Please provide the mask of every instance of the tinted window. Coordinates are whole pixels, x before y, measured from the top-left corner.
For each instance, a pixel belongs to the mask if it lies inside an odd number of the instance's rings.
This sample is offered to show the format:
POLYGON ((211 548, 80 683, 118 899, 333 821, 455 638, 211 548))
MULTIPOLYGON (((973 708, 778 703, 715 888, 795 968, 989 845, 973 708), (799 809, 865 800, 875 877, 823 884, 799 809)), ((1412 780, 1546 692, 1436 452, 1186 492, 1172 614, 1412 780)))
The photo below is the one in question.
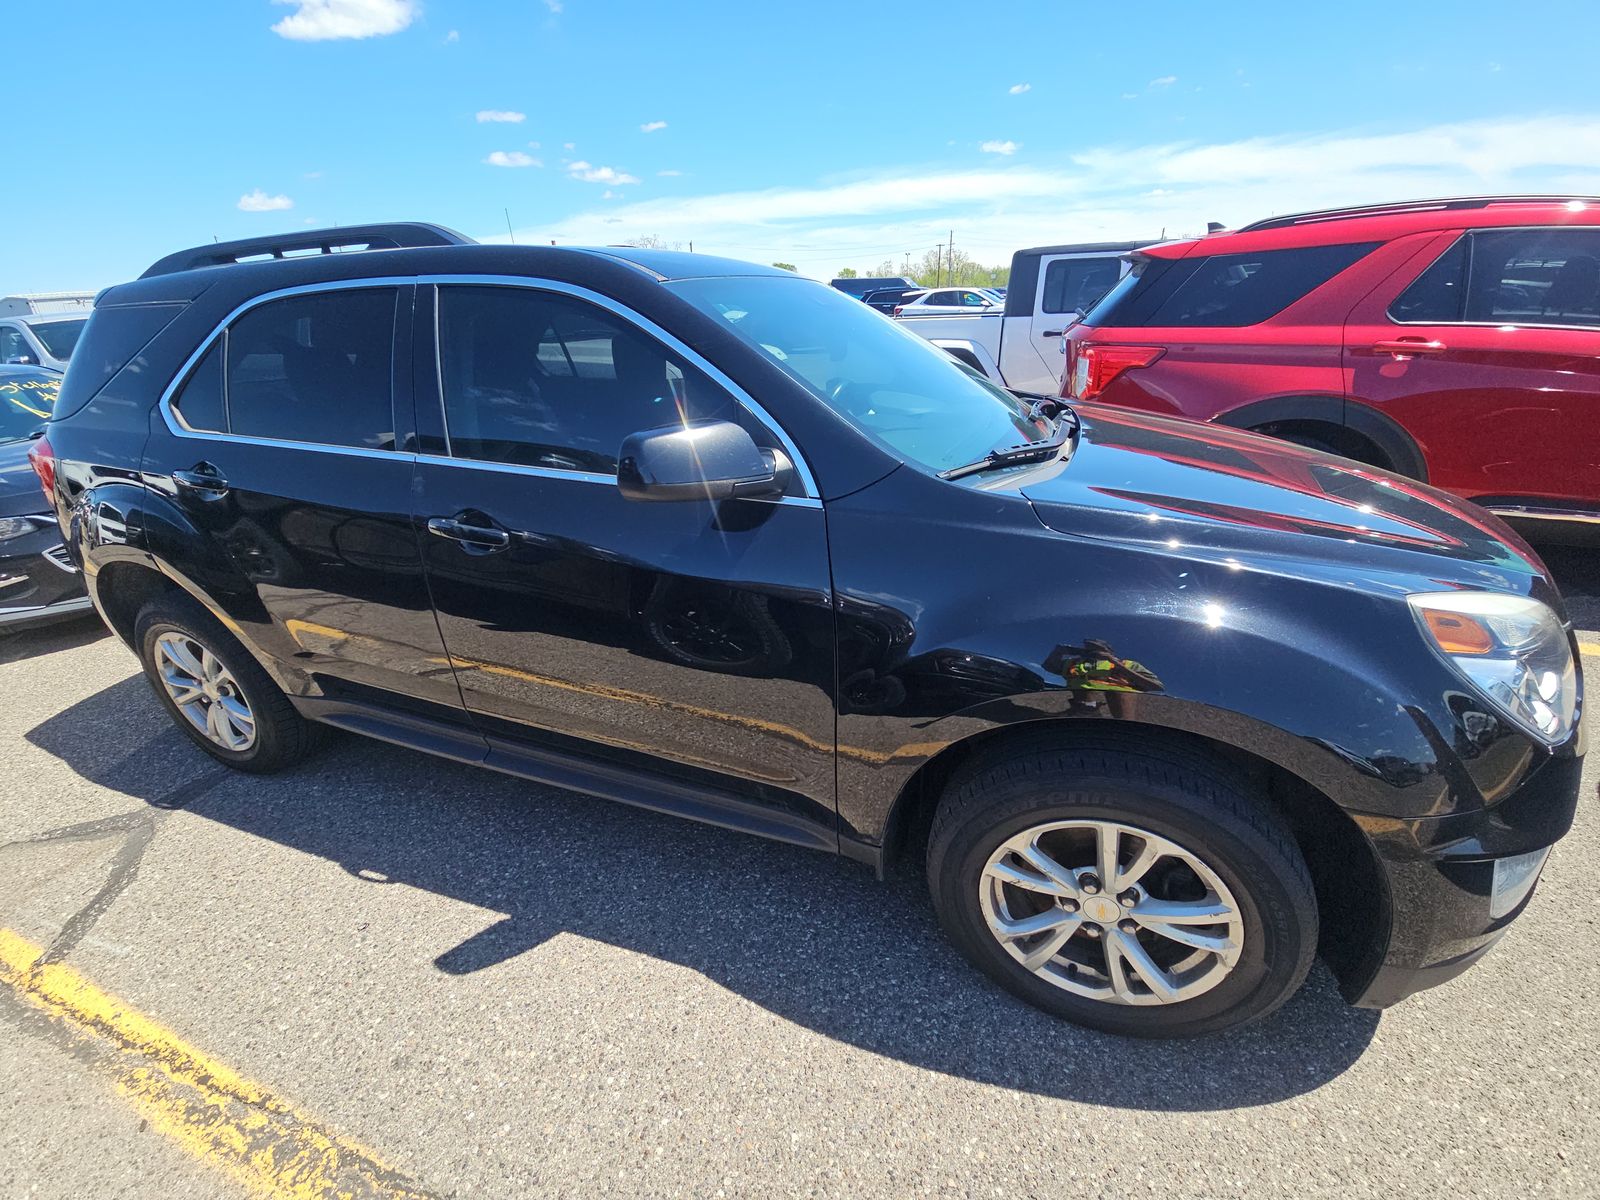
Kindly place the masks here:
POLYGON ((59 420, 73 415, 123 370, 133 364, 130 373, 144 369, 137 356, 185 307, 178 304, 97 308, 89 319, 73 358, 71 378, 63 380, 62 392, 53 418, 59 420))
POLYGON ((1148 322, 1151 326, 1232 327, 1251 325, 1266 320, 1320 286, 1375 247, 1373 243, 1209 256, 1198 261, 1185 279, 1156 310, 1148 322))
POLYGON ((1468 256, 1468 238, 1462 237, 1455 242, 1407 288, 1389 307, 1388 314, 1394 321, 1416 323, 1452 323, 1461 321, 1465 296, 1465 279, 1468 256))
POLYGON ((1466 320, 1474 322, 1600 326, 1600 229, 1548 229, 1528 230, 1478 231, 1471 235, 1470 277, 1467 291, 1466 320))
MULTIPOLYGON (((452 455, 481 460, 614 475, 618 450, 627 435, 683 421, 705 419, 738 420, 763 444, 771 444, 730 395, 694 367, 614 314, 579 300, 525 288, 447 287, 440 289, 440 342, 445 413, 452 455)), ((864 307, 850 301, 870 321, 882 320, 864 307)))
POLYGON ((70 358, 87 323, 87 318, 81 319, 35 323, 32 327, 34 334, 50 355, 63 361, 70 358))
POLYGON ((1057 259, 1047 265, 1041 304, 1042 311, 1048 313, 1085 312, 1117 283, 1120 275, 1120 258, 1089 258, 1085 259, 1057 259))
POLYGON ((396 292, 388 287, 292 296, 252 309, 230 327, 227 338, 226 411, 233 434, 333 445, 385 449, 394 448, 391 365, 396 292))
POLYGON ((1239 327, 1264 321, 1316 289, 1376 247, 1376 242, 1213 256, 1176 260, 1152 257, 1136 261, 1134 272, 1093 308, 1088 323, 1099 326, 1239 327))
POLYGON ((223 395, 222 348, 223 342, 220 338, 201 359, 173 400, 173 406, 187 427, 196 431, 225 432, 227 427, 223 395))

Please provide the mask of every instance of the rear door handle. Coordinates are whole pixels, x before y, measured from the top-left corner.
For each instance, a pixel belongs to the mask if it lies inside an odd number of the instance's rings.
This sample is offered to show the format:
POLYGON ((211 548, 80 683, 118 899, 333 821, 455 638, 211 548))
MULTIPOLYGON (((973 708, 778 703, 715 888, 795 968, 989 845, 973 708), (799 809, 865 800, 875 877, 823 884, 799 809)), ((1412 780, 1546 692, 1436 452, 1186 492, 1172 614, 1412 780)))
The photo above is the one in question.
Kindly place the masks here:
POLYGON ((489 553, 505 550, 510 544, 509 532, 489 526, 465 522, 457 518, 434 517, 427 520, 427 529, 432 534, 458 542, 470 551, 489 553))
POLYGON ((202 462, 187 470, 177 470, 172 473, 173 480, 180 490, 197 494, 199 498, 208 500, 221 498, 229 492, 229 485, 226 480, 216 468, 208 463, 202 462))
POLYGON ((1047 338, 1057 338, 1063 336, 1066 330, 1047 330, 1042 332, 1041 336, 1047 338))
POLYGON ((1417 355, 1434 355, 1442 353, 1447 349, 1444 343, 1435 340, 1402 338, 1390 340, 1385 340, 1374 343, 1372 348, 1374 352, 1406 357, 1417 355))

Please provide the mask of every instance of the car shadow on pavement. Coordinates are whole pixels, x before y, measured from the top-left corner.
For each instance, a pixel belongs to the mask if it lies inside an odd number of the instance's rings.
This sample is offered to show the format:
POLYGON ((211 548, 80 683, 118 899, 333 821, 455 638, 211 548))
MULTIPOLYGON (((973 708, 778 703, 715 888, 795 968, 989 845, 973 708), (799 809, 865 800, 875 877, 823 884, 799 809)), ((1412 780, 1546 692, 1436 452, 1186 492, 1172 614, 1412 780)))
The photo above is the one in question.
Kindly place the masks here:
POLYGON ((508 960, 565 931, 686 967, 774 1013, 830 1038, 920 1067, 987 1084, 1091 1103, 1149 1110, 1205 1111, 1266 1104, 1307 1092, 1340 1075, 1358 1059, 1376 1031, 1379 1014, 1347 1008, 1320 963, 1305 988, 1273 1017, 1228 1035, 1183 1042, 1137 1042, 1079 1029, 1038 1012, 996 988, 958 956, 939 931, 920 873, 880 883, 863 867, 834 857, 540 786, 351 736, 291 772, 264 778, 222 771, 173 728, 137 675, 90 697, 30 730, 26 738, 90 780, 163 808, 181 806, 207 819, 321 858, 372 884, 377 906, 388 884, 401 883, 503 914, 458 946, 416 944, 416 964, 463 976, 508 960), (192 779, 174 778, 180 747, 193 757, 192 779))
POLYGON ((110 636, 110 632, 95 613, 87 613, 83 615, 61 619, 48 624, 0 631, 0 665, 18 662, 48 654, 77 648, 110 636))

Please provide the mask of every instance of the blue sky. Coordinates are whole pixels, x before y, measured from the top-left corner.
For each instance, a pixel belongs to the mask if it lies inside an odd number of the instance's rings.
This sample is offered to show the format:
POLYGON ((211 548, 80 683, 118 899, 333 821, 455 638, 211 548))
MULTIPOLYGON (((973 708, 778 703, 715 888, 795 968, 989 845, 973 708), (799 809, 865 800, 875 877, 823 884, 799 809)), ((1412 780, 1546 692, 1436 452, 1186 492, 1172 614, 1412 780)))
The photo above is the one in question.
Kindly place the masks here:
POLYGON ((1336 8, 1274 4, 965 2, 647 3, 618 0, 57 0, 7 6, 7 48, 29 66, 9 96, 11 164, 23 182, 5 190, 0 292, 101 286, 135 275, 159 255, 186 245, 302 227, 408 218, 433 220, 480 238, 506 238, 506 210, 519 241, 615 243, 643 236, 756 261, 785 260, 818 277, 921 253, 954 231, 958 248, 991 263, 1030 243, 1198 232, 1209 219, 1233 224, 1294 207, 1456 192, 1523 190, 1600 192, 1600 104, 1593 87, 1600 4, 1554 1, 1509 11, 1504 4, 1347 1, 1336 8))

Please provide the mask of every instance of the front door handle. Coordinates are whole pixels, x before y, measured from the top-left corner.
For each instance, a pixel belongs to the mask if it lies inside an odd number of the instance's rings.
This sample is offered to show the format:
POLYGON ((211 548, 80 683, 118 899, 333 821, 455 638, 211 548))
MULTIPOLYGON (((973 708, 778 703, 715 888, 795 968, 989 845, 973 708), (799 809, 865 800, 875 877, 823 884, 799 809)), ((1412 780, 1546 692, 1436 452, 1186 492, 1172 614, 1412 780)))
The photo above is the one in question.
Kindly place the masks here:
POLYGON ((427 520, 427 529, 432 534, 458 542, 471 552, 490 553, 504 550, 510 546, 510 534, 504 530, 485 525, 466 522, 458 518, 434 517, 427 520))
POLYGON ((1390 354, 1399 357, 1409 357, 1417 355, 1436 355, 1444 352, 1447 348, 1443 342, 1418 338, 1401 338, 1390 340, 1384 340, 1374 343, 1372 348, 1375 353, 1390 354))
POLYGON ((190 469, 173 471, 172 477, 179 490, 194 493, 199 499, 212 500, 221 498, 229 492, 229 484, 215 466, 202 461, 190 469))

